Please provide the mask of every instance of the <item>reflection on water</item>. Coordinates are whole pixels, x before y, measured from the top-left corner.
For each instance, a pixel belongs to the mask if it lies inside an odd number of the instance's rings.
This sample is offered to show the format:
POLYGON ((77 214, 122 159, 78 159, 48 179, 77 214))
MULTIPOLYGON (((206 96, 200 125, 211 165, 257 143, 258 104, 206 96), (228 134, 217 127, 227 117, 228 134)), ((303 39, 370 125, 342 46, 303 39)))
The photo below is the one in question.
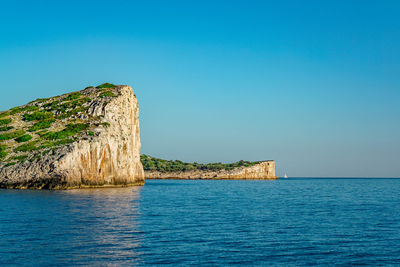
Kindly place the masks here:
POLYGON ((118 261, 118 264, 134 264, 140 260, 140 256, 135 249, 141 241, 141 235, 136 222, 138 214, 138 200, 141 187, 125 188, 90 189, 63 191, 33 191, 1 190, 0 195, 0 244, 0 254, 1 262, 5 264, 17 264, 30 262, 36 265, 51 264, 92 264, 118 261))

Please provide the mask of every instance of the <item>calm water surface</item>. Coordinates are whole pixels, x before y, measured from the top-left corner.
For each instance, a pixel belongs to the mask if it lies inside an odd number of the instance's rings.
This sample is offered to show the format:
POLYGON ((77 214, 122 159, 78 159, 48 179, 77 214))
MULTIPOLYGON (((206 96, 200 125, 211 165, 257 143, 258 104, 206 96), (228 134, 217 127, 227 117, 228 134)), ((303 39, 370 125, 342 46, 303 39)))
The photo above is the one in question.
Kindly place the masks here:
POLYGON ((275 181, 188 181, 172 180, 162 181, 148 180, 145 187, 131 188, 100 189, 61 191, 34 191, 0 190, 0 264, 15 265, 151 265, 155 264, 172 265, 221 265, 234 264, 290 266, 327 265, 400 265, 400 179, 283 179, 275 181))

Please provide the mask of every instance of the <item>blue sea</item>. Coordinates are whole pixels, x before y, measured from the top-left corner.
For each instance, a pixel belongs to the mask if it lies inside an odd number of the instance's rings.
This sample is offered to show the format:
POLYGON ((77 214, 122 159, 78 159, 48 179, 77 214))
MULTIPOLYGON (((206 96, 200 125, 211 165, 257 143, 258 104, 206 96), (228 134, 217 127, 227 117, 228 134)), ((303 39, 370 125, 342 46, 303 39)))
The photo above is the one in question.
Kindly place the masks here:
POLYGON ((0 265, 24 265, 45 266, 76 265, 105 266, 159 265, 182 266, 198 265, 207 266, 243 265, 260 266, 286 266, 335 265, 339 266, 358 265, 378 266, 383 265, 400 265, 400 179, 338 179, 316 178, 291 178, 271 181, 148 180, 144 187, 58 191, 13 190, 0 190, 0 265))

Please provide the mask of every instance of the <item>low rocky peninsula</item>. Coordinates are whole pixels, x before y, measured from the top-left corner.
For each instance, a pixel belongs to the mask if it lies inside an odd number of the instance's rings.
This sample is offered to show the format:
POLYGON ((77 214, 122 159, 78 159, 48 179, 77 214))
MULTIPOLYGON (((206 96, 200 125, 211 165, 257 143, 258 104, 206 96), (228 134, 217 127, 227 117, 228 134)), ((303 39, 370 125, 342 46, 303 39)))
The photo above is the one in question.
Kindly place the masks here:
POLYGON ((146 155, 142 155, 141 160, 144 167, 146 179, 225 179, 256 180, 273 180, 278 178, 275 173, 275 163, 273 160, 253 162, 243 161, 228 164, 216 163, 203 164, 195 163, 188 163, 177 160, 173 161, 165 160, 156 158, 146 155))
POLYGON ((117 86, 110 84, 105 84, 95 87, 88 87, 83 90, 45 99, 38 99, 27 104, 0 113, 0 188, 64 189, 88 187, 97 187, 139 185, 144 185, 144 171, 140 160, 139 109, 137 100, 131 87, 127 86, 117 86))

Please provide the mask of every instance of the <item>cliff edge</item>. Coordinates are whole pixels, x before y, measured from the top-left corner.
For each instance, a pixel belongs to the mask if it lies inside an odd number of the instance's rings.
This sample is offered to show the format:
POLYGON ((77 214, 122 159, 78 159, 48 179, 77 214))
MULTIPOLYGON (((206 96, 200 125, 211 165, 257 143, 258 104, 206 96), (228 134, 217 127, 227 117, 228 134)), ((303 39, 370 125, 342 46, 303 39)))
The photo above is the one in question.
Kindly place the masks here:
POLYGON ((0 113, 0 187, 7 188, 62 189, 88 187, 144 185, 144 172, 140 159, 139 112, 138 103, 131 87, 127 86, 117 86, 110 84, 104 84, 97 87, 89 87, 84 90, 50 98, 35 100, 23 106, 18 107, 0 113))
POLYGON ((144 167, 146 179, 223 179, 258 180, 273 180, 278 178, 275 173, 275 161, 272 160, 255 162, 243 161, 227 164, 217 163, 202 164, 196 163, 186 163, 178 160, 170 161, 156 158, 146 155, 142 155, 141 160, 144 167))

